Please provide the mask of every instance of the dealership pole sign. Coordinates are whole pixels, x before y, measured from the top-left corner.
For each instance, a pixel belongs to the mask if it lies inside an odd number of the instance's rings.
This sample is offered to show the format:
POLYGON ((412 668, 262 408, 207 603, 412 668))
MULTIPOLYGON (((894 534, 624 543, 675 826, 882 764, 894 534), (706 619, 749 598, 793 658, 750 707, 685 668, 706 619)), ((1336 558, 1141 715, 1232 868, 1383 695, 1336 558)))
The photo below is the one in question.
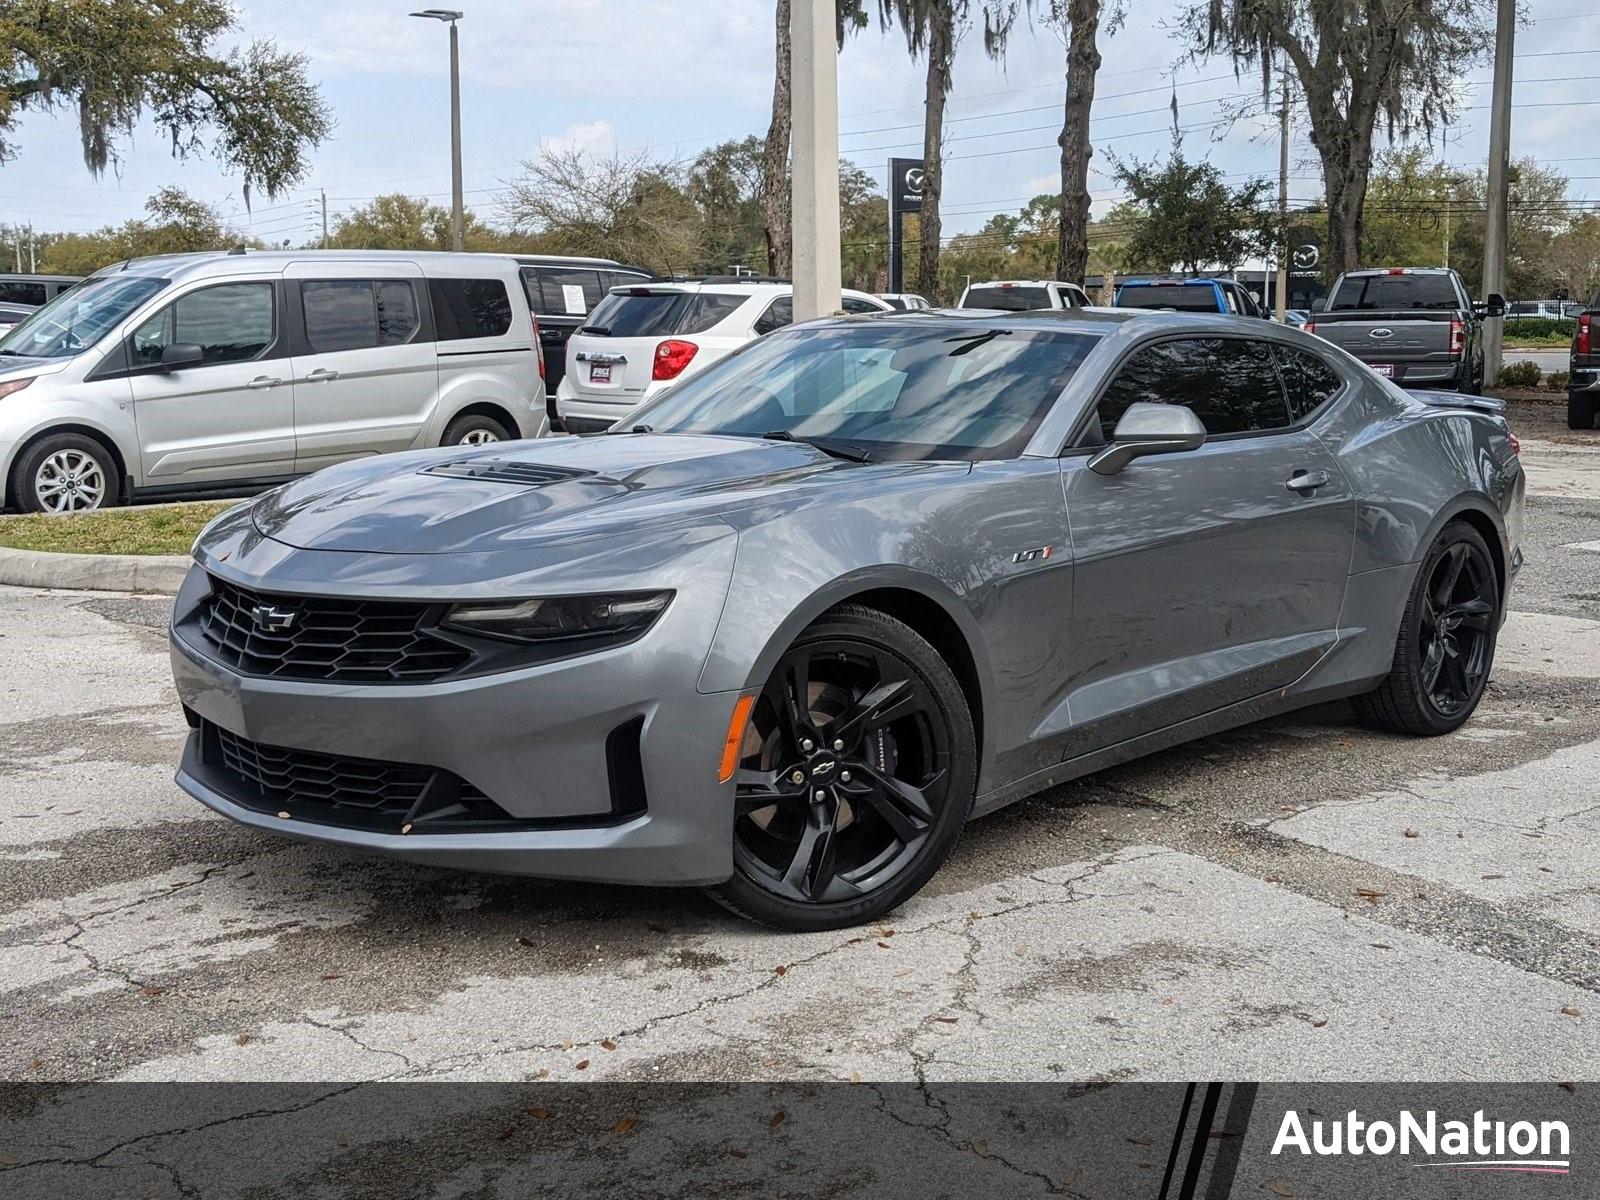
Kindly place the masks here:
POLYGON ((921 212, 924 180, 924 159, 891 158, 888 163, 889 223, 889 291, 896 293, 904 291, 902 270, 903 214, 921 212))

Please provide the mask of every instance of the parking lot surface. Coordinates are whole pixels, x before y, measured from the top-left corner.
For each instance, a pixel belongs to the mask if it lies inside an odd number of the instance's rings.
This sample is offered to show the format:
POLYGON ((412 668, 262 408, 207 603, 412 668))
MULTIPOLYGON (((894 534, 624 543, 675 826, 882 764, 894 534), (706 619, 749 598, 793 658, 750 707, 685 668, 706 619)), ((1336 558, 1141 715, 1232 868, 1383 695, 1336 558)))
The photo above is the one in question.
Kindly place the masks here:
POLYGON ((168 684, 163 599, 0 589, 0 1044, 7 1077, 44 1080, 600 1079, 1578 1079, 1600 1067, 1600 439, 1558 438, 1536 413, 1524 433, 1530 488, 1527 555, 1485 703, 1460 734, 1422 741, 1366 731, 1338 703, 1201 741, 1047 792, 974 824, 931 886, 882 926, 816 935, 776 935, 741 922, 697 895, 446 873, 273 838, 211 816, 171 781, 185 727, 168 684))

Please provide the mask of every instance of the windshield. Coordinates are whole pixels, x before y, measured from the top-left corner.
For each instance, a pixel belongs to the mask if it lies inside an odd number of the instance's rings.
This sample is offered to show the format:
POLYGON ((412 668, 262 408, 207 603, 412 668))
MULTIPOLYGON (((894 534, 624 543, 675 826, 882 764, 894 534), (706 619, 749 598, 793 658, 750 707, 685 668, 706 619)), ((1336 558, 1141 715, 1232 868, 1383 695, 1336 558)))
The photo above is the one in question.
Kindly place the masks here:
POLYGON ((145 300, 165 286, 168 280, 141 276, 109 275, 89 278, 61 294, 20 323, 0 340, 0 354, 50 358, 72 357, 91 346, 129 315, 145 300))
POLYGON ((946 324, 891 327, 876 322, 861 328, 805 328, 769 335, 700 372, 620 422, 618 429, 753 436, 784 435, 853 451, 875 459, 991 459, 1016 457, 1099 337, 1058 331, 1017 331, 946 324))
POLYGON ((1201 313, 1217 313, 1219 309, 1215 292, 1211 285, 1151 285, 1125 286, 1118 291, 1114 306, 1121 308, 1156 309, 1201 313))
POLYGON ((994 309, 1006 311, 1025 311, 1052 308, 1047 289, 1043 287, 995 286, 979 285, 968 289, 959 306, 965 309, 994 309))
POLYGON ((1448 275, 1409 273, 1347 276, 1339 287, 1327 310, 1458 310, 1461 306, 1454 286, 1448 275))

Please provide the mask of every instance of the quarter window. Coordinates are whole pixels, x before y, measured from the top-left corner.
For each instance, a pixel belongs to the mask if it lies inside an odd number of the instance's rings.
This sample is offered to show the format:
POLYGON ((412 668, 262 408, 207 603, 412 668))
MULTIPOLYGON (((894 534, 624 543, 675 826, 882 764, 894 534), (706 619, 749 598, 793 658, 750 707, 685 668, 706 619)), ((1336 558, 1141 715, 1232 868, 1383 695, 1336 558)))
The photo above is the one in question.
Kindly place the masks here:
POLYGON ((42 283, 14 280, 0 281, 0 302, 22 304, 34 306, 41 306, 47 301, 46 286, 42 283))
POLYGON ((843 310, 850 314, 865 314, 883 311, 876 305, 864 299, 853 297, 844 297, 841 302, 843 310))
POLYGON ((433 279, 428 282, 438 341, 495 337, 505 335, 512 326, 512 311, 510 298, 503 283, 496 279, 433 279))
POLYGON ((166 346, 190 342, 201 347, 204 364, 248 361, 259 357, 275 340, 273 285, 269 283, 239 283, 219 285, 188 293, 147 320, 132 335, 135 362, 145 364, 159 362, 166 346))
POLYGON ((754 330, 758 335, 764 335, 793 323, 793 306, 792 297, 784 296, 773 301, 766 311, 755 323, 754 330))
POLYGON ((538 292, 534 307, 540 315, 583 317, 599 303, 602 293, 600 274, 595 270, 549 267, 534 268, 534 275, 538 285, 538 292))
POLYGON ((1336 372, 1321 359, 1312 353, 1292 347, 1274 345, 1286 390, 1291 421, 1298 423, 1323 405, 1340 387, 1342 382, 1336 372))
POLYGON ((1190 338, 1158 342, 1137 351, 1124 365, 1096 407, 1103 437, 1109 442, 1117 422, 1129 406, 1136 402, 1178 404, 1191 408, 1211 435, 1262 431, 1285 427, 1291 423, 1283 391, 1276 373, 1271 350, 1264 343, 1234 338, 1190 338))

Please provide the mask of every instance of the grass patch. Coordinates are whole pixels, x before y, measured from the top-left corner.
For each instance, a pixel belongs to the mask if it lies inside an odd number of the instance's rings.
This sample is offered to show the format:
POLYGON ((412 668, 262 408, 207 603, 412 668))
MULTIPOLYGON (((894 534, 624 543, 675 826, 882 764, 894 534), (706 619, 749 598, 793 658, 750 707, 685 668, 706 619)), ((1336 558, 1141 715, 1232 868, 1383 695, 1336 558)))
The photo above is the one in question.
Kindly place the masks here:
POLYGON ((186 555, 200 529, 214 517, 239 502, 225 501, 108 509, 78 514, 46 515, 40 514, 0 517, 0 546, 56 553, 141 555, 186 555))

